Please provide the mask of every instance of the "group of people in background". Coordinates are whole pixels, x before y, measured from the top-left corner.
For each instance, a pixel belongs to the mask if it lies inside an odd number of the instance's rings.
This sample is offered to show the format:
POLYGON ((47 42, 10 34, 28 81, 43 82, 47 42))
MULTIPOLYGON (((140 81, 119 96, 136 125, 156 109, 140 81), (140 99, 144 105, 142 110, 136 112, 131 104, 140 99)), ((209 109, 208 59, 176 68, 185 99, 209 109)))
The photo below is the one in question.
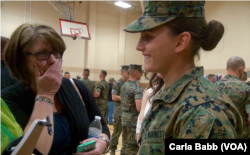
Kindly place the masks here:
MULTIPOLYGON (((109 78, 108 84, 105 79, 108 73, 102 69, 99 75, 100 81, 95 87, 95 83, 88 78, 90 74, 89 69, 84 69, 83 75, 83 79, 80 79, 93 94, 95 98, 96 103, 100 111, 101 111, 102 117, 107 119, 106 124, 113 125, 114 129, 111 140, 111 154, 114 155, 117 148, 119 138, 122 132, 122 145, 121 154, 136 154, 139 148, 135 140, 136 136, 136 129, 141 127, 141 123, 138 127, 137 121, 139 114, 141 110, 142 103, 143 91, 139 81, 140 81, 142 74, 143 74, 142 65, 130 64, 130 66, 125 65, 121 67, 121 74, 122 76, 117 82, 113 77, 109 78), (114 123, 113 120, 113 115, 114 117, 114 123)), ((70 79, 69 72, 65 72, 64 77, 70 79)), ((156 84, 158 79, 154 79, 152 83, 156 84)), ((145 105, 147 110, 149 109, 149 105, 145 105)), ((146 114, 146 109, 145 112, 143 116, 146 114)), ((144 119, 142 117, 141 121, 144 119)))
MULTIPOLYGON (((220 80, 222 79, 222 75, 218 76, 218 77, 217 81, 215 77, 217 75, 214 74, 209 74, 208 76, 207 74, 207 79, 213 83, 215 83, 220 80)), ((240 80, 244 82, 248 85, 250 85, 250 81, 247 81, 248 78, 247 73, 248 72, 244 71, 240 79, 240 80)))
MULTIPOLYGON (((114 78, 110 78, 108 84, 106 80, 107 73, 105 70, 101 70, 100 75, 99 73, 100 82, 96 85, 95 86, 95 82, 90 80, 89 78, 90 74, 90 70, 88 69, 84 69, 83 74, 83 79, 80 78, 80 76, 77 76, 76 80, 77 79, 84 83, 85 85, 95 97, 95 101, 97 104, 101 112, 105 122, 111 125, 113 124, 113 116, 114 104, 111 97, 111 93, 113 82, 115 81, 114 78)), ((70 73, 67 71, 64 72, 64 77, 66 78, 71 79, 70 73)))
MULTIPOLYGON (((215 83, 213 74, 207 80, 204 76, 204 68, 195 66, 195 56, 199 55, 199 49, 210 51, 214 49, 224 34, 224 25, 218 21, 213 20, 207 23, 205 19, 204 1, 145 1, 145 10, 142 16, 123 29, 129 33, 140 33, 140 38, 135 49, 141 52, 144 57, 144 65, 145 75, 149 80, 149 87, 143 91, 139 81, 143 73, 141 65, 133 64, 121 66, 121 78, 114 82, 113 77, 106 81, 107 71, 101 70, 99 74, 100 82, 96 85, 88 78, 90 74, 89 69, 84 69, 82 80, 72 79, 68 71, 62 77, 62 59, 66 46, 60 35, 51 26, 35 23, 26 23, 21 25, 15 30, 3 50, 4 63, 10 72, 12 78, 18 79, 17 83, 1 90, 1 108, 6 109, 3 116, 11 117, 11 122, 3 131, 8 132, 6 139, 10 142, 19 136, 25 135, 30 127, 34 120, 49 117, 53 126, 53 136, 49 135, 46 128, 42 132, 33 152, 37 155, 42 154, 56 154, 65 155, 75 153, 78 145, 96 139, 96 147, 86 154, 99 155, 111 150, 111 154, 115 155, 119 138, 122 132, 122 144, 121 155, 145 155, 166 154, 166 140, 171 139, 250 139, 250 86, 246 83, 245 62, 241 57, 235 56, 230 58, 226 65, 227 75, 215 83), (99 139, 95 138, 88 138, 89 123, 94 120, 95 116, 101 116, 102 131, 99 139), (106 119, 107 108, 112 99, 114 103, 114 130, 111 136, 106 119), (10 130, 10 126, 16 130, 10 130)), ((76 152, 80 155, 85 152, 76 152)))

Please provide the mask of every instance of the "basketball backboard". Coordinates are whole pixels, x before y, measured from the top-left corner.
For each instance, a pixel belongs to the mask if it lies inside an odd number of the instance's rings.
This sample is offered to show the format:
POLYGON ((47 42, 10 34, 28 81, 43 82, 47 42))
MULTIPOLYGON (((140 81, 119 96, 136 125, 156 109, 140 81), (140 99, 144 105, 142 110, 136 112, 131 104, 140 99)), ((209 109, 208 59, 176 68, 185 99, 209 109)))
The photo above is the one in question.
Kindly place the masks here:
POLYGON ((86 39, 90 40, 91 39, 88 26, 86 23, 82 23, 80 22, 67 20, 63 19, 59 19, 60 29, 60 35, 63 36, 71 37, 75 40, 76 38, 81 39, 86 39))

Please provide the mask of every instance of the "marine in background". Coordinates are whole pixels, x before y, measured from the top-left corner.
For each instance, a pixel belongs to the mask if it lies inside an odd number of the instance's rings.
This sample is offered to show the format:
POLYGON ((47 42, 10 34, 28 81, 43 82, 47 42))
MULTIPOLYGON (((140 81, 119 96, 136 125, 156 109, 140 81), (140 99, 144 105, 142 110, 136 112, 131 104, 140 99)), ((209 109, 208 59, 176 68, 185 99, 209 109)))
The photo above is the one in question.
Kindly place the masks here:
POLYGON ((249 136, 250 132, 249 128, 250 126, 250 86, 246 85, 245 82, 241 81, 244 71, 245 67, 245 63, 243 59, 241 57, 235 56, 230 58, 227 62, 227 75, 223 78, 220 80, 216 82, 216 85, 220 87, 228 96, 233 102, 236 106, 240 113, 243 119, 243 133, 241 137, 239 138, 247 139, 245 138, 250 138, 249 136))
POLYGON ((110 148, 111 152, 111 155, 115 155, 115 150, 117 150, 117 147, 122 130, 121 118, 122 114, 121 107, 121 95, 120 97, 121 92, 121 88, 128 79, 129 78, 129 74, 128 71, 129 67, 128 65, 124 65, 122 66, 121 67, 121 75, 122 77, 113 84, 112 92, 112 100, 113 100, 115 105, 114 110, 114 120, 113 125, 114 129, 113 133, 111 137, 111 144, 110 148))
POLYGON ((121 96, 122 116, 121 118, 122 122, 122 144, 121 155, 136 155, 139 149, 136 139, 136 129, 137 121, 141 107, 141 105, 143 94, 141 86, 140 86, 135 82, 141 79, 142 73, 142 65, 131 64, 129 68, 129 78, 127 82, 121 87, 121 96))
MULTIPOLYGON (((109 86, 105 79, 107 75, 107 72, 105 70, 101 70, 101 72, 99 74, 100 81, 96 86, 94 90, 94 93, 95 101, 103 117, 104 119, 106 115, 108 101, 107 97, 108 97, 109 86)), ((107 124, 106 120, 105 121, 107 124)))
POLYGON ((95 86, 94 82, 89 79, 90 74, 90 70, 88 69, 84 69, 84 71, 82 75, 83 75, 83 79, 81 80, 92 93, 93 93, 95 86))

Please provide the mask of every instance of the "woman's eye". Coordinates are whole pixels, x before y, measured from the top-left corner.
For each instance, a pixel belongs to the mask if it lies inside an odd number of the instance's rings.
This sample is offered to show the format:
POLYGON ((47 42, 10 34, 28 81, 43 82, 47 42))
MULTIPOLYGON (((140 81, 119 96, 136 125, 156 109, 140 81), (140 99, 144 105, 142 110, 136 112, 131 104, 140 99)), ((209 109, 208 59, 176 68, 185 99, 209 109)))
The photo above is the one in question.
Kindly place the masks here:
POLYGON ((48 52, 38 52, 37 56, 38 55, 47 55, 48 52))
POLYGON ((147 35, 146 37, 145 35, 145 40, 148 41, 153 37, 147 35))
POLYGON ((56 57, 61 57, 60 53, 53 52, 52 54, 56 57))

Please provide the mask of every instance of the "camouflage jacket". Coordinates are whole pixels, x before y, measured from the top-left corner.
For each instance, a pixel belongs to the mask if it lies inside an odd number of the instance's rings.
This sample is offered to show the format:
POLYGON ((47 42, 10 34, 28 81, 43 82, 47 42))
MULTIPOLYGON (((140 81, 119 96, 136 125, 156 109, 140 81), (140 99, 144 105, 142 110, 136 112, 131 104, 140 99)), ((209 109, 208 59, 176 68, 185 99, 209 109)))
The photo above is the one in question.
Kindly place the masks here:
POLYGON ((139 79, 138 81, 137 79, 136 83, 142 90, 142 87, 139 79))
POLYGON ((107 105, 108 101, 107 97, 108 97, 109 86, 107 82, 104 80, 102 80, 96 85, 95 90, 98 92, 100 92, 100 96, 97 98, 95 98, 96 104, 99 105, 103 105, 103 104, 107 105))
POLYGON ((93 91, 95 87, 95 86, 94 82, 93 82, 87 78, 83 78, 81 81, 85 84, 88 89, 93 93, 93 91))
POLYGON ((136 124, 139 113, 136 108, 136 105, 135 100, 140 99, 142 99, 142 89, 136 82, 129 80, 121 87, 121 97, 122 115, 122 124, 128 126, 132 127, 136 127, 136 124))
POLYGON ((239 112, 232 102, 225 93, 214 84, 208 80, 203 75, 203 67, 197 67, 188 71, 171 86, 167 88, 163 86, 154 97, 151 110, 146 115, 143 121, 139 137, 139 141, 141 144, 139 155, 151 154, 158 155, 165 154, 165 139, 206 139, 211 138, 215 139, 224 138, 237 138, 237 134, 242 134, 243 122, 239 112))
MULTIPOLYGON (((119 96, 120 96, 120 92, 121 88, 125 82, 122 80, 122 78, 118 80, 113 84, 112 92, 110 93, 115 94, 119 96)), ((120 101, 115 101, 114 104, 115 102, 114 114, 120 116, 122 115, 121 109, 121 105, 120 101)))
POLYGON ((248 113, 250 113, 250 86, 247 85, 236 77, 237 76, 231 75, 226 75, 224 78, 217 82, 216 81, 216 85, 220 87, 228 96, 232 101, 238 109, 242 117, 243 121, 243 133, 242 138, 246 138, 249 137, 250 132, 249 129, 250 126, 248 120, 248 113))

